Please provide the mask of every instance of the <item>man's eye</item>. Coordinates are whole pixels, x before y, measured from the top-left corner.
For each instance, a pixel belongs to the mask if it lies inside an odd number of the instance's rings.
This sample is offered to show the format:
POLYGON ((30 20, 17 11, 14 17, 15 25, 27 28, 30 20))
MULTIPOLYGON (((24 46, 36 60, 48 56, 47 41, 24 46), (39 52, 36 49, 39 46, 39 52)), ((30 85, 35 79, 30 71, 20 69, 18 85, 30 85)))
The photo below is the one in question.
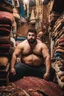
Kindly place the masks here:
POLYGON ((34 36, 36 35, 31 35, 34 36))

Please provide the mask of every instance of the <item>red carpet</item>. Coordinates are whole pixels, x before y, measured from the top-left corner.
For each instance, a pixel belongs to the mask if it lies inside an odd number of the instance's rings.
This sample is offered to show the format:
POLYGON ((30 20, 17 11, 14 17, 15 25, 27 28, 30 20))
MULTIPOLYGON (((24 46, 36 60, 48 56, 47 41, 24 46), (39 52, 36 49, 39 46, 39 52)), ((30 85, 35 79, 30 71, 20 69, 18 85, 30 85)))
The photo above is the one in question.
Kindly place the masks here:
POLYGON ((27 76, 29 77, 25 77, 15 82, 14 83, 18 86, 26 91, 30 94, 31 94, 31 96, 64 96, 64 93, 58 85, 52 82, 44 81, 46 80, 35 77, 31 77, 27 76), (39 92, 39 95, 38 94, 39 92))

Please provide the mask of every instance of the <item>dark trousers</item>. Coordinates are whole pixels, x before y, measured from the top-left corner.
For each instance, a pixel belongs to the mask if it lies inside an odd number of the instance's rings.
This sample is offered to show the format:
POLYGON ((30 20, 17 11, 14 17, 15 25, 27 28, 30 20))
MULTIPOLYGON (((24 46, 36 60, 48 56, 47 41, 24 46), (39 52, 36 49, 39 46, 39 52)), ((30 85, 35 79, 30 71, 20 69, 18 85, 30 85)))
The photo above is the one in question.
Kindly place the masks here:
MULTIPOLYGON (((10 73, 9 78, 10 81, 15 81, 25 76, 33 76, 41 78, 43 78, 44 73, 45 75, 46 69, 46 68, 44 64, 38 67, 35 67, 27 65, 23 63, 19 63, 15 65, 16 73, 16 75, 14 77, 13 74, 10 73)), ((54 76, 54 72, 55 73, 53 69, 51 67, 50 74, 51 74, 50 79, 52 81, 54 76)))

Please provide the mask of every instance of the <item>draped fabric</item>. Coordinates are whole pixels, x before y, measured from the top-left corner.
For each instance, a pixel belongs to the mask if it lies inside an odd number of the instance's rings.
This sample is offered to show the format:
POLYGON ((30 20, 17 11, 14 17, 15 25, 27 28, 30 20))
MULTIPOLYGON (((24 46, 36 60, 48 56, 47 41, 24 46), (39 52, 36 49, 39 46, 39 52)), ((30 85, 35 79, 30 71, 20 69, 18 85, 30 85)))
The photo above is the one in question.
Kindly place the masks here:
POLYGON ((13 5, 7 0, 0 0, 0 10, 2 11, 6 11, 12 13, 13 13, 13 5))
POLYGON ((21 17, 25 17, 25 14, 23 2, 22 4, 21 2, 19 10, 20 14, 21 17))
POLYGON ((34 14, 34 9, 32 9, 30 20, 30 23, 36 23, 35 12, 34 14))
POLYGON ((43 5, 47 5, 50 1, 51 0, 44 0, 43 3, 43 5))
POLYGON ((12 0, 10 0, 9 1, 12 5, 12 0))
POLYGON ((20 4, 19 0, 10 0, 8 1, 13 3, 11 4, 15 7, 19 7, 20 5, 20 4))

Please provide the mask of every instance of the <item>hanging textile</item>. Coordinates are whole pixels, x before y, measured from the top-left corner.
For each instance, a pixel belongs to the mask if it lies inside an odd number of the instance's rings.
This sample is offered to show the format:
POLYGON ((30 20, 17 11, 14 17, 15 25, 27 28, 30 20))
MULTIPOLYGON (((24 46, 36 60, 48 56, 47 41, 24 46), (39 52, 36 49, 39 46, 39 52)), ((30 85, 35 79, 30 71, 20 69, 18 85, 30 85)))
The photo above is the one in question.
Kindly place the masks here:
POLYGON ((47 5, 50 1, 51 0, 44 0, 43 3, 43 5, 47 5))
POLYGON ((41 14, 41 8, 40 1, 36 0, 36 19, 38 19, 40 14, 41 14))
POLYGON ((42 23, 42 4, 41 6, 42 1, 40 0, 36 0, 36 16, 37 22, 35 26, 36 29, 40 29, 39 28, 41 29, 42 23))
POLYGON ((30 23, 35 23, 36 21, 34 10, 33 8, 32 10, 30 19, 30 23))
POLYGON ((7 0, 0 0, 0 11, 6 11, 12 13, 13 13, 13 5, 7 0))
POLYGON ((20 15, 21 17, 25 17, 25 15, 24 6, 22 2, 20 5, 19 12, 20 10, 20 15))
POLYGON ((27 17, 29 17, 29 0, 28 0, 27 5, 27 17))
POLYGON ((12 5, 12 0, 10 0, 9 1, 12 5))
POLYGON ((10 3, 12 1, 13 6, 15 7, 19 7, 19 0, 14 0, 10 0, 10 3))

